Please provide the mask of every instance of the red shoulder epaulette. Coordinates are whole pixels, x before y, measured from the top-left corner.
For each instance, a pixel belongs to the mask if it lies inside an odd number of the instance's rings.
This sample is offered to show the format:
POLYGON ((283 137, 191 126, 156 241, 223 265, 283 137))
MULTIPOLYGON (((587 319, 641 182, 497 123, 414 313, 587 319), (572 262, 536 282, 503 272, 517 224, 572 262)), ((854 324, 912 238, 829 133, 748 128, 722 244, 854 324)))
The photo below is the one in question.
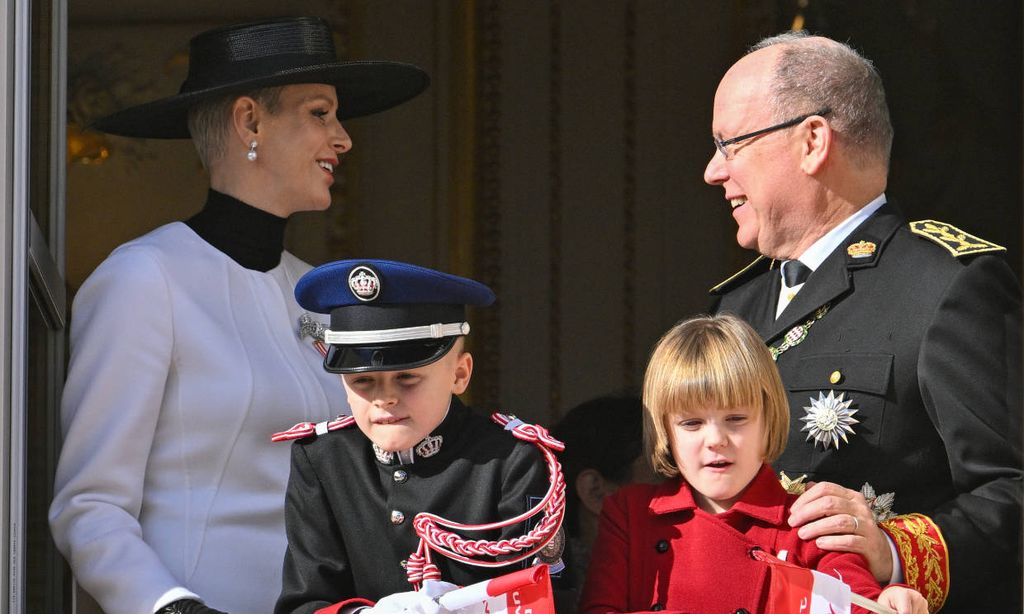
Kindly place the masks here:
POLYGON ((299 423, 287 430, 273 434, 271 438, 272 442, 288 441, 292 440, 301 439, 315 435, 322 435, 328 432, 350 427, 356 423, 354 417, 346 415, 342 415, 332 420, 319 422, 320 423, 304 422, 299 423))
POLYGON ((529 442, 533 442, 558 452, 564 451, 565 444, 551 436, 547 429, 541 426, 524 422, 512 414, 504 414, 496 412, 491 414, 491 420, 511 432, 517 438, 529 442))

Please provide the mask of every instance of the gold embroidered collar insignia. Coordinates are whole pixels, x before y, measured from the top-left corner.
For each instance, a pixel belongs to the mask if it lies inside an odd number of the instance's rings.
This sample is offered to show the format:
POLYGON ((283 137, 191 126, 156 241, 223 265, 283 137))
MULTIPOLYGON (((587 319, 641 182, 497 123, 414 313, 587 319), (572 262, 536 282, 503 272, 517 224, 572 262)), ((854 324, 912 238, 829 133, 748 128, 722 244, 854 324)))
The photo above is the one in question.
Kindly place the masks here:
POLYGON ((852 244, 847 247, 847 252, 850 257, 858 259, 867 258, 873 255, 877 248, 875 243, 862 240, 852 244))

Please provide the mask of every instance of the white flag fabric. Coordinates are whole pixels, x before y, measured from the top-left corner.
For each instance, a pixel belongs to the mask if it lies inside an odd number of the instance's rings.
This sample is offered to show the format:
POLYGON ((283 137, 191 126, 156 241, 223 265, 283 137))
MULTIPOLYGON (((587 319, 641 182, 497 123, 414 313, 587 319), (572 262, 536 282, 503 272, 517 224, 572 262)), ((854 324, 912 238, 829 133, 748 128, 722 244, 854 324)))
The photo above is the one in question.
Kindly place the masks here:
POLYGON ((445 593, 438 599, 438 603, 447 610, 459 614, 555 614, 548 565, 538 565, 526 569, 445 593))
POLYGON ((757 559, 768 563, 770 567, 770 594, 769 613, 774 614, 851 614, 851 590, 849 586, 836 577, 816 571, 796 566, 778 559, 762 551, 756 551, 754 555, 757 559))

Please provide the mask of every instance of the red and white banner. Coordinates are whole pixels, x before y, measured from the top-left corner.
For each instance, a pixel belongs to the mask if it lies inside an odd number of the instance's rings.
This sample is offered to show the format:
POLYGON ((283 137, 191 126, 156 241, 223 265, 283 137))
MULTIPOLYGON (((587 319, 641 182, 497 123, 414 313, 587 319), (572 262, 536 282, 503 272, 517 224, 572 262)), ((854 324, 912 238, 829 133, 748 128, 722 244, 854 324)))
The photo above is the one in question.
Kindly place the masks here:
POLYGON ((851 604, 879 614, 896 614, 893 610, 867 598, 852 592, 849 586, 838 578, 812 570, 799 567, 760 550, 755 550, 751 555, 757 560, 767 563, 770 567, 769 614, 851 614, 851 604))
POLYGON ((816 571, 798 567, 779 562, 771 564, 770 597, 770 614, 849 614, 851 610, 851 592, 850 587, 837 578, 816 571))
POLYGON ((447 592, 438 599, 439 604, 447 610, 461 614, 555 614, 555 610, 548 567, 542 564, 496 578, 447 592))

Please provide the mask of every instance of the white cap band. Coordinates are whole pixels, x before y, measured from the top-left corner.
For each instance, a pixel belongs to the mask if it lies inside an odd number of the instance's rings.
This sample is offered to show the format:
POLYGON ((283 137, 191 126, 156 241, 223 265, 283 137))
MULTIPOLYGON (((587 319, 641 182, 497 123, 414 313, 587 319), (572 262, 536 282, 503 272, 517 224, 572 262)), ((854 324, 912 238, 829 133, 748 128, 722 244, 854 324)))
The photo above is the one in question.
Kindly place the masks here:
POLYGON ((438 324, 393 329, 358 331, 340 331, 324 330, 324 342, 328 344, 347 345, 357 345, 373 343, 383 343, 416 340, 421 339, 435 339, 445 337, 467 335, 471 329, 467 321, 459 323, 438 324))

